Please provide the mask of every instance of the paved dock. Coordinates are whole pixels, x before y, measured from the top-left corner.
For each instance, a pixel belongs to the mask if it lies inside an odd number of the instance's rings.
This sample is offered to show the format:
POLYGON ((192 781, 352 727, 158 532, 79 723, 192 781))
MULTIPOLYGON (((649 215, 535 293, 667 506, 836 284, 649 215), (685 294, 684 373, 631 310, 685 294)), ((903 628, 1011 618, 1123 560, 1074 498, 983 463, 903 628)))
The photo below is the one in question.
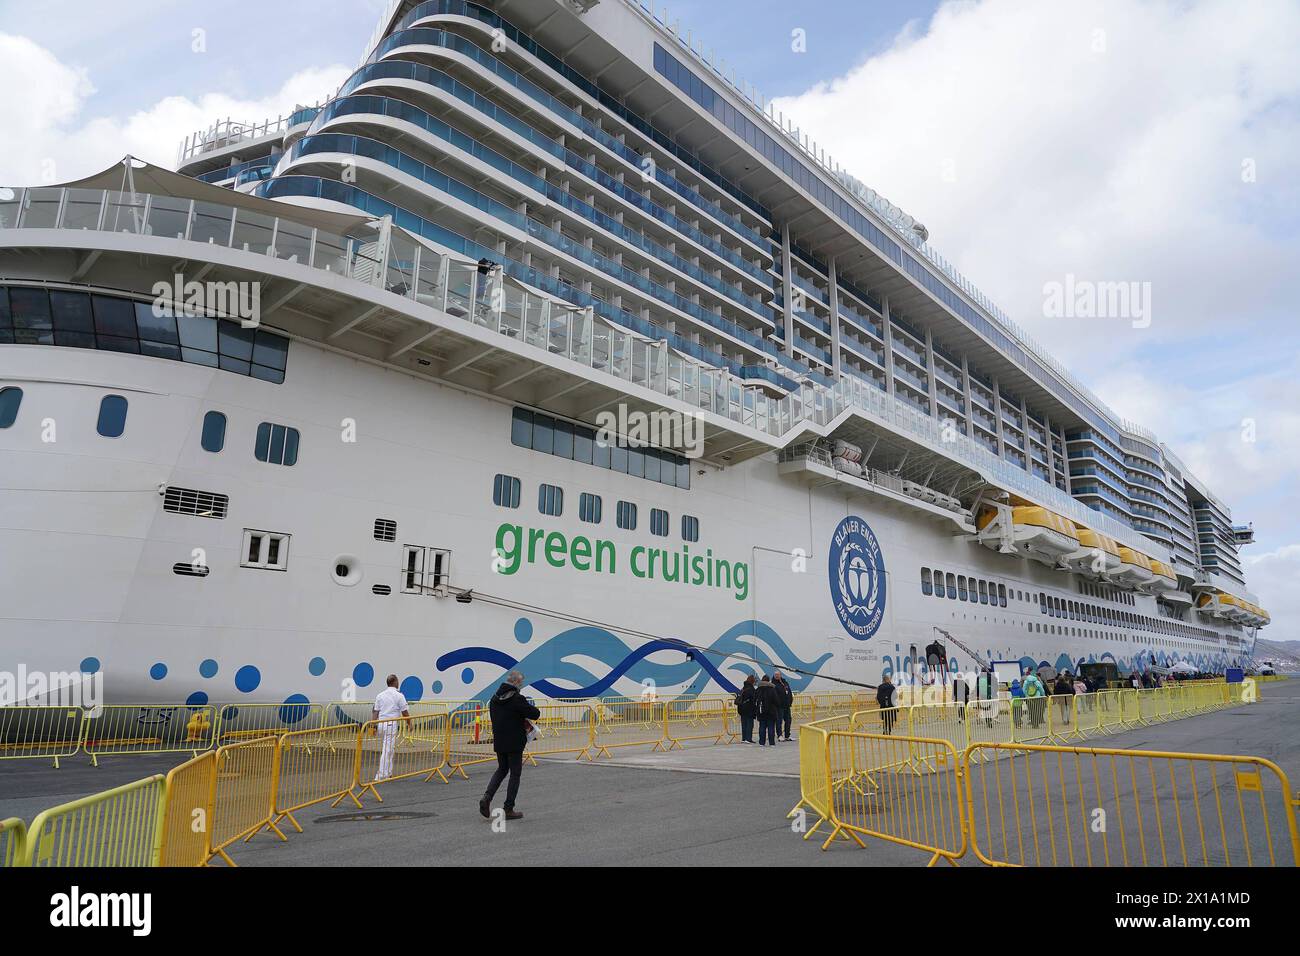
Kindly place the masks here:
MULTIPOLYGON (((688 746, 670 753, 630 750, 593 762, 553 758, 525 768, 519 806, 526 817, 497 833, 479 816, 476 805, 490 771, 486 764, 470 768, 471 780, 398 781, 383 788, 383 805, 368 796, 360 813, 352 804, 312 807, 298 815, 306 833, 291 835, 287 844, 265 833, 229 851, 237 863, 244 866, 451 865, 747 865, 924 865, 926 857, 918 851, 873 839, 865 851, 839 843, 823 854, 817 837, 805 841, 792 831, 784 815, 799 798, 797 742, 763 748, 743 744, 688 746)), ((1300 788, 1300 679, 1264 684, 1260 703, 1137 729, 1087 742, 1100 747, 1263 756, 1276 762, 1300 788)), ((102 759, 98 769, 82 757, 66 759, 59 771, 37 761, 0 761, 0 817, 19 816, 28 820, 45 807, 168 769, 176 761, 170 758, 124 757, 102 759)))

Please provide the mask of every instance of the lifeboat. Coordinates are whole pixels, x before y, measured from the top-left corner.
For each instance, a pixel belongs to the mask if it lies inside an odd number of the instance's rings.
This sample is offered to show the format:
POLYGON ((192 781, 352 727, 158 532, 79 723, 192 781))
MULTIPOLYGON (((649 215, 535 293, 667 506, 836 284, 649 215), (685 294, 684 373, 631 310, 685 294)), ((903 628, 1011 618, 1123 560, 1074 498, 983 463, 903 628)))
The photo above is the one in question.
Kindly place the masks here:
POLYGON ((1161 591, 1158 596, 1160 600, 1169 605, 1184 608, 1192 606, 1194 602, 1193 596, 1188 592, 1180 590, 1161 591))
POLYGON ((1196 597, 1196 607, 1198 612, 1205 616, 1224 619, 1228 618, 1227 610, 1229 606, 1221 600, 1228 596, 1216 591, 1203 591, 1196 597))
POLYGON ((1056 568, 1060 557, 1079 550, 1079 541, 1074 524, 1062 516, 1042 507, 1029 505, 1002 506, 983 510, 977 520, 978 540, 986 546, 1004 553, 1014 553, 1056 568))
POLYGON ((1178 590, 1178 583, 1176 573, 1168 564, 1152 559, 1150 565, 1153 576, 1152 580, 1145 589, 1156 595, 1178 590))
POLYGON ((1121 566, 1105 576, 1113 583, 1132 588, 1139 588, 1149 585, 1154 579, 1150 559, 1141 553, 1120 544, 1119 549, 1121 566))
POLYGON ((1061 556, 1060 566, 1098 580, 1120 567, 1121 562, 1118 544, 1111 538, 1085 527, 1077 526, 1076 535, 1079 547, 1071 553, 1061 556))
POLYGON ((1230 594, 1225 594, 1220 595, 1220 602, 1224 605, 1225 615, 1229 620, 1240 623, 1244 622, 1249 618, 1249 614, 1244 601, 1230 594))

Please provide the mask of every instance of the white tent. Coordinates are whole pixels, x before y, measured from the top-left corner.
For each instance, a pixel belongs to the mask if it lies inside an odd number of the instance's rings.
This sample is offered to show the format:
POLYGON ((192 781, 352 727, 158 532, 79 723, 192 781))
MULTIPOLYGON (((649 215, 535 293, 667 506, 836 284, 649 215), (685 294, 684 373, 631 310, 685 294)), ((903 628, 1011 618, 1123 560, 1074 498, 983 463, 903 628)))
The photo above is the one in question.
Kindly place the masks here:
POLYGON ((1197 673, 1197 668, 1187 662, 1183 661, 1176 664, 1171 668, 1171 672, 1180 674, 1193 673, 1197 673))

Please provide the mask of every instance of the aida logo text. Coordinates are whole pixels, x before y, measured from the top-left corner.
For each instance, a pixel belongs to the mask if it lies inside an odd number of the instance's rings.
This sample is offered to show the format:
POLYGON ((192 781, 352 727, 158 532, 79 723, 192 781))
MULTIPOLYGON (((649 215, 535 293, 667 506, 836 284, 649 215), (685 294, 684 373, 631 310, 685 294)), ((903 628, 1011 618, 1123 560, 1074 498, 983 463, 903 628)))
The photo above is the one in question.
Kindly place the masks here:
POLYGON ((83 892, 74 884, 68 893, 57 893, 51 897, 50 925, 54 927, 78 928, 82 927, 109 928, 129 928, 136 937, 148 936, 151 931, 151 893, 131 893, 83 892))
POLYGON ((260 325, 260 303, 261 283, 257 281, 185 281, 183 275, 176 273, 171 284, 161 280, 152 286, 154 314, 160 317, 173 317, 178 314, 219 316, 239 321, 243 328, 254 328, 260 325))

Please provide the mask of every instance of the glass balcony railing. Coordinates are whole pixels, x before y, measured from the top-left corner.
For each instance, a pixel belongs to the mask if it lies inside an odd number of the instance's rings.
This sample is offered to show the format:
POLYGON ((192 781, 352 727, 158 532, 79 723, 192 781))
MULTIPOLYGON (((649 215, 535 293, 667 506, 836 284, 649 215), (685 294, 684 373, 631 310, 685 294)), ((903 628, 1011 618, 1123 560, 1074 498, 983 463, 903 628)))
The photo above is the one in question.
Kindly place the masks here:
MULTIPOLYGON (((507 84, 522 92, 580 131, 634 166, 640 176, 644 157, 589 121, 564 103, 504 64, 495 56, 464 37, 440 29, 412 28, 392 33, 381 42, 371 57, 371 62, 379 62, 392 51, 411 46, 436 46, 455 51, 478 63, 507 84)), ((736 234, 762 248, 765 242, 761 234, 696 191, 655 166, 652 175, 662 186, 706 213, 736 234)))
MULTIPOLYGON (((337 102, 343 102, 354 91, 366 85, 383 85, 382 81, 388 79, 410 80, 430 85, 450 94, 524 139, 563 161, 570 167, 652 218, 685 236, 769 288, 773 282, 770 274, 723 244, 662 207, 573 151, 568 149, 517 117, 441 71, 405 61, 383 61, 360 68, 340 89, 337 102)), ((313 122, 311 133, 345 111, 344 107, 334 108, 332 103, 313 122)))
MULTIPOLYGON (((755 313, 756 317, 771 321, 771 311, 765 303, 707 272, 656 242, 616 220, 428 114, 400 101, 376 97, 349 97, 329 104, 327 116, 374 114, 403 119, 452 144, 587 221, 601 228, 755 313)), ((395 148, 373 139, 336 133, 310 133, 291 147, 279 168, 286 171, 297 158, 315 153, 353 153, 378 160, 439 189, 447 189, 446 183, 454 184, 459 193, 481 193, 395 148)), ((524 218, 509 206, 489 200, 498 211, 493 213, 513 223, 524 218)))
POLYGON ((258 181, 270 178, 276 165, 281 158, 281 154, 275 153, 269 156, 252 160, 206 173, 195 177, 199 180, 211 184, 217 184, 231 179, 236 180, 236 184, 249 181, 258 181))
MULTIPOLYGON (((944 421, 885 393, 854 373, 835 381, 803 371, 801 386, 779 399, 744 381, 748 378, 778 379, 793 390, 796 384, 765 368, 718 361, 720 356, 627 313, 607 316, 610 307, 540 272, 506 261, 500 295, 479 273, 477 261, 491 251, 467 242, 458 250, 466 259, 440 255, 416 240, 403 222, 396 221, 386 250, 376 229, 366 225, 349 234, 335 234, 261 211, 175 197, 55 187, 0 191, 0 230, 29 229, 99 231, 157 237, 194 243, 193 258, 203 259, 203 247, 217 246, 330 272, 425 306, 719 415, 772 437, 774 445, 809 422, 823 427, 848 410, 980 473, 986 480, 1162 560, 1170 560, 1128 524, 1103 515, 961 435, 944 434, 944 421)), ((258 191, 320 196, 363 209, 366 205, 344 184, 295 177, 263 183, 258 191)), ((371 214, 394 216, 396 208, 377 200, 371 214)), ((444 245, 460 237, 439 234, 426 237, 444 245)))

